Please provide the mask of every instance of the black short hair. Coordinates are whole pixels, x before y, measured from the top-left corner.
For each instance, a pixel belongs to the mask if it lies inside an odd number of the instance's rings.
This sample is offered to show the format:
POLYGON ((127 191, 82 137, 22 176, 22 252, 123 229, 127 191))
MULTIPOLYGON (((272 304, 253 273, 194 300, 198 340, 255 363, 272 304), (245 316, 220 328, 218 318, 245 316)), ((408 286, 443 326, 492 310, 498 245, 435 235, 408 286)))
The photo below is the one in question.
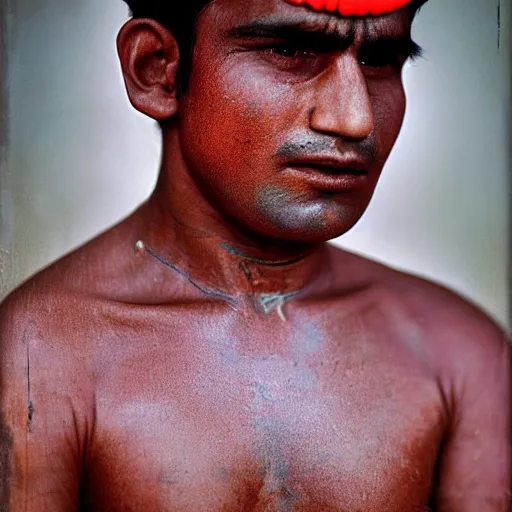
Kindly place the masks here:
MULTIPOLYGON (((150 18, 157 21, 166 27, 172 32, 178 43, 181 54, 179 76, 178 82, 182 91, 186 87, 191 65, 192 55, 195 39, 195 25, 197 17, 204 7, 214 0, 183 0, 179 2, 176 0, 124 0, 130 9, 131 15, 135 18, 150 18)), ((412 0, 409 6, 413 14, 428 0, 412 0)))

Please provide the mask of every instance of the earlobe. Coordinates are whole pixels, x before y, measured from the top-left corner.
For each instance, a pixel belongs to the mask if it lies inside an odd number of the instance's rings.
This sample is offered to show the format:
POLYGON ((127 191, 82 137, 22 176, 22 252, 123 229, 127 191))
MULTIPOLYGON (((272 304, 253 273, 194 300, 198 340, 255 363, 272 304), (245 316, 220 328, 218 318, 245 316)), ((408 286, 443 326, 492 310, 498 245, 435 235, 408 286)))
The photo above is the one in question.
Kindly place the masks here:
POLYGON ((158 121, 166 121, 175 115, 178 109, 177 86, 177 76, 179 61, 179 50, 177 42, 172 33, 159 23, 151 19, 131 19, 122 27, 117 39, 117 46, 123 74, 129 98, 133 106, 141 112, 158 121))

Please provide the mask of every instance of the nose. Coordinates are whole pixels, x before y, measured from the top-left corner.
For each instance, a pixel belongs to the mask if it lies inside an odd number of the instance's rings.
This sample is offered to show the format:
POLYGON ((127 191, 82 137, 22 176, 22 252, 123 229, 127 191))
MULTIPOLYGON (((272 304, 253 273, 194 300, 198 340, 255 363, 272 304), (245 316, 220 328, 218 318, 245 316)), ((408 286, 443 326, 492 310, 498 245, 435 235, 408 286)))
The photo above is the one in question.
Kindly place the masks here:
POLYGON ((365 78, 355 57, 345 54, 335 61, 332 65, 318 80, 314 106, 311 113, 310 125, 313 130, 351 140, 364 140, 372 133, 374 126, 373 112, 365 78))

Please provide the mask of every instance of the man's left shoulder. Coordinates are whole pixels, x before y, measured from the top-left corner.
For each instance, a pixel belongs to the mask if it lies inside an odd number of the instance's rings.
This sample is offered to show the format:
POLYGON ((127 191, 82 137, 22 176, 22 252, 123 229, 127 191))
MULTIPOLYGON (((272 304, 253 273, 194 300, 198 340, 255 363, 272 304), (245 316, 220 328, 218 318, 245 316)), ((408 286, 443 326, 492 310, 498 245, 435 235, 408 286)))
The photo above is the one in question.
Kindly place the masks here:
POLYGON ((434 357, 438 365, 452 372, 458 369, 464 373, 471 369, 503 365, 509 358, 511 345, 508 333, 497 321, 469 299, 442 285, 421 277, 390 269, 386 269, 381 272, 381 285, 401 312, 404 318, 416 327, 429 351, 434 357))
POLYGON ((443 286, 421 278, 395 272, 387 285, 400 300, 401 306, 416 327, 424 352, 442 395, 446 421, 444 446, 439 458, 438 477, 435 490, 437 510, 505 511, 509 508, 510 470, 510 430, 512 418, 510 414, 511 395, 511 344, 506 331, 493 319, 474 303, 443 286))
MULTIPOLYGON (((362 256, 335 249, 335 257, 343 261, 343 269, 350 269, 351 278, 360 282, 366 282, 373 300, 388 318, 404 325, 411 326, 429 347, 433 351, 439 351, 445 354, 461 352, 466 356, 476 357, 497 352, 501 354, 509 347, 507 332, 497 321, 469 299, 442 285, 422 277, 394 269, 386 265, 362 256)), ((344 270, 340 268, 337 274, 344 270)))

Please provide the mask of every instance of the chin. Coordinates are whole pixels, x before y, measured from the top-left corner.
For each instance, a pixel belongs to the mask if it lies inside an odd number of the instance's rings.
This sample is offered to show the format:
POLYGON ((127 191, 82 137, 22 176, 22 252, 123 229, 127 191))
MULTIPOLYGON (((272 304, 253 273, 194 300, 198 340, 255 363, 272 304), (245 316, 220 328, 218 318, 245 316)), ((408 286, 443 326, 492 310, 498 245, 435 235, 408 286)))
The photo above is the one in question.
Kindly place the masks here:
POLYGON ((304 230, 296 230, 292 232, 283 230, 280 233, 276 238, 277 239, 283 242, 297 243, 302 244, 311 244, 324 243, 337 238, 349 232, 355 225, 358 222, 356 221, 348 225, 339 226, 326 226, 322 229, 310 229, 309 226, 304 226, 304 230))
POLYGON ((319 243, 326 242, 343 235, 352 229, 360 219, 366 210, 368 203, 365 201, 361 203, 357 202, 345 202, 337 200, 323 200, 294 205, 284 204, 279 208, 266 209, 264 213, 265 219, 264 225, 259 227, 258 232, 267 238, 286 242, 303 243, 319 243))
POLYGON ((293 225, 287 224, 268 224, 264 227, 260 226, 247 226, 257 237, 267 241, 306 245, 323 243, 337 238, 347 233, 356 225, 361 216, 354 218, 339 218, 335 220, 329 220, 314 218, 305 219, 301 222, 294 222, 293 225))

